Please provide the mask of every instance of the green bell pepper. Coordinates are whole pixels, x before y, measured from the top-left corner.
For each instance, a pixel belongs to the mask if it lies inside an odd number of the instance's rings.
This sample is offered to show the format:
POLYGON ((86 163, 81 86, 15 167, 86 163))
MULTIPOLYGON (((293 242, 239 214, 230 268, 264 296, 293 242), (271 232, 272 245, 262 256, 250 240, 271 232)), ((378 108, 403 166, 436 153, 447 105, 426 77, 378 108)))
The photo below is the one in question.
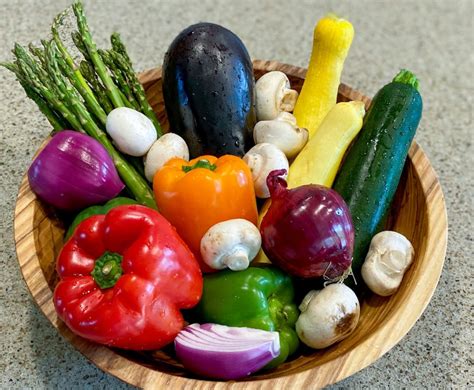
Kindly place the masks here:
POLYGON ((213 274, 204 275, 203 295, 200 302, 194 311, 196 320, 201 323, 215 323, 229 326, 248 327, 271 331, 278 331, 280 335, 280 355, 269 364, 267 368, 275 367, 286 360, 288 356, 295 352, 300 342, 294 329, 299 313, 294 301, 294 291, 292 281, 290 277, 274 267, 251 267, 239 272, 228 270, 213 274))
POLYGON ((123 205, 138 204, 138 202, 132 199, 124 197, 117 197, 110 200, 103 205, 95 205, 87 208, 83 210, 76 216, 68 229, 65 238, 65 242, 69 239, 78 225, 84 220, 91 216, 95 215, 99 215, 106 214, 112 209, 118 206, 123 205))

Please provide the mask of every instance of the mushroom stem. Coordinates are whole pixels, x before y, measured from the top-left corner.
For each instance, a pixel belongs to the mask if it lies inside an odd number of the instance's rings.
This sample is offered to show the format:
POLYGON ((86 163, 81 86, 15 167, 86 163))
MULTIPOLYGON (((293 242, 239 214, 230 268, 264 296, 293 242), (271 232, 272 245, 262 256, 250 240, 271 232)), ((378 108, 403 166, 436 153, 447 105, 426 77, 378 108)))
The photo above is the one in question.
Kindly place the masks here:
POLYGON ((298 93, 296 90, 290 89, 285 89, 280 105, 280 109, 285 112, 289 112, 293 111, 296 101, 298 97, 298 93))
POLYGON ((277 71, 272 71, 263 75, 256 83, 256 105, 257 117, 258 121, 275 119, 282 111, 291 112, 294 108, 298 95, 297 91, 290 89, 290 83, 288 78, 283 72, 277 71))
POLYGON ((248 250, 244 249, 245 248, 237 247, 233 252, 226 256, 223 263, 228 265, 226 266, 233 271, 240 271, 246 269, 249 265, 248 250))

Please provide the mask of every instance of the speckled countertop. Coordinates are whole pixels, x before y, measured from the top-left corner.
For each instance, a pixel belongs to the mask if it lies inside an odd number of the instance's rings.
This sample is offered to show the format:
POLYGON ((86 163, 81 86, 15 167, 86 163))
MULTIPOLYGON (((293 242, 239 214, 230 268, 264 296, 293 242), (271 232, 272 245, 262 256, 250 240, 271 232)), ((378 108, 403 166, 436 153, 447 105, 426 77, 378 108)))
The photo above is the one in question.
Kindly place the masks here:
MULTIPOLYGON (((440 178, 446 198, 449 220, 449 242, 445 265, 438 287, 428 308, 407 336, 394 348, 371 366, 334 386, 339 388, 466 388, 474 386, 473 369, 472 330, 474 326, 472 313, 473 239, 472 228, 473 192, 473 78, 474 60, 473 1, 333 1, 208 1, 109 1, 86 1, 86 10, 96 41, 104 46, 111 31, 119 31, 124 39, 138 70, 159 66, 169 43, 180 30, 197 21, 210 21, 222 24, 241 36, 253 58, 272 59, 305 67, 310 52, 312 31, 315 21, 331 10, 347 18, 355 25, 356 34, 343 74, 343 81, 371 96, 403 66, 419 75, 424 103, 423 119, 416 138, 428 155, 440 178)), ((128 388, 125 384, 99 370, 61 338, 32 302, 17 266, 12 229, 13 211, 19 183, 35 151, 49 132, 49 126, 8 71, 0 68, 0 176, 1 180, 0 193, 0 388, 128 388)), ((62 0, 0 0, 0 60, 11 59, 10 50, 15 42, 26 43, 47 35, 51 19, 70 2, 62 0)))

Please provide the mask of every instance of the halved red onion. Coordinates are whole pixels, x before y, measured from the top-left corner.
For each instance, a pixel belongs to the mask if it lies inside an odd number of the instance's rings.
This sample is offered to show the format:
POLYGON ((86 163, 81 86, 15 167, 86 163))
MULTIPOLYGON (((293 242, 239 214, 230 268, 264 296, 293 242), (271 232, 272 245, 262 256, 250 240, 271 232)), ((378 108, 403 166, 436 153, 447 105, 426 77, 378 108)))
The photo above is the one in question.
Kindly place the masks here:
POLYGON ((81 209, 94 204, 102 203, 115 197, 122 191, 124 185, 119 177, 113 162, 105 148, 93 138, 75 131, 65 130, 55 135, 33 161, 28 171, 28 177, 31 189, 40 198, 47 203, 65 211, 81 209))
POLYGON ((273 332, 256 329, 240 327, 231 327, 215 324, 192 324, 183 329, 174 340, 176 353, 186 369, 192 372, 209 378, 229 380, 235 380, 249 375, 259 370, 280 354, 279 332, 273 332))

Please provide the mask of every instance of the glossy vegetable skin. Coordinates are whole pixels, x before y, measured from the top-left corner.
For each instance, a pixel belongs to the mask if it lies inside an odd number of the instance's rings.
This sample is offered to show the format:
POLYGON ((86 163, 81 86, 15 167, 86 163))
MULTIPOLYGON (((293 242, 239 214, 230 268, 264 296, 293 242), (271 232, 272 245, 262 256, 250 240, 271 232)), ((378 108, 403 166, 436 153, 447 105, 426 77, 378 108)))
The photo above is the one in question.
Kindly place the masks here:
POLYGON ((124 185, 119 176, 112 160, 107 151, 98 141, 84 134, 69 130, 65 130, 56 134, 52 138, 35 159, 28 170, 28 179, 32 191, 47 203, 61 210, 72 211, 110 200, 119 194, 123 190, 124 185))
POLYGON ((288 190, 285 181, 281 176, 285 171, 272 171, 266 180, 271 193, 272 203, 260 226, 260 230, 262 237, 262 247, 265 253, 273 263, 292 275, 303 278, 313 278, 324 277, 330 279, 339 278, 350 267, 354 242, 354 234, 352 220, 346 204, 337 192, 324 186, 316 185, 306 185, 288 190))
POLYGON ((354 139, 361 129, 365 112, 364 103, 359 101, 337 103, 328 113, 311 139, 297 156, 289 168, 288 183, 288 188, 295 188, 307 184, 317 184, 331 187, 344 155, 351 142, 354 139))
POLYGON ((354 35, 354 30, 351 23, 333 14, 329 14, 319 21, 314 29, 313 46, 310 60, 304 83, 293 112, 299 127, 307 128, 311 139, 328 113, 336 103, 340 79, 345 59, 349 51, 354 35))
POLYGON ((84 220, 94 215, 99 215, 106 214, 112 209, 121 205, 126 205, 137 204, 137 201, 129 198, 123 197, 118 197, 109 201, 103 205, 97 205, 89 207, 83 210, 78 214, 76 216, 73 221, 69 227, 65 237, 66 242, 70 238, 77 226, 84 220))
POLYGON ((215 324, 192 324, 182 330, 174 341, 176 353, 185 368, 196 374, 211 378, 229 380, 239 379, 259 370, 280 354, 279 336, 277 332, 271 332, 258 329, 241 327, 231 327, 215 324))
POLYGON ((92 216, 80 223, 73 235, 62 248, 57 260, 57 270, 60 280, 54 292, 54 304, 58 315, 74 333, 95 342, 129 350, 151 350, 160 348, 172 341, 185 324, 179 309, 194 307, 199 300, 202 292, 202 276, 195 258, 168 221, 155 210, 139 205, 124 205, 114 209, 105 215, 92 216))
MULTIPOLYGON (((365 117, 364 124, 359 136, 351 148, 337 176, 333 187, 344 198, 351 212, 354 224, 355 234, 355 241, 352 267, 358 283, 364 282, 360 276, 360 270, 368 250, 372 237, 383 228, 388 211, 399 182, 407 155, 422 114, 422 99, 418 89, 418 81, 412 73, 407 71, 402 71, 392 82, 384 86, 375 96, 365 117)), ((346 279, 349 283, 351 278, 346 279)))
POLYGON ((245 270, 236 272, 227 270, 211 275, 205 275, 202 299, 193 312, 198 322, 209 322, 231 326, 247 327, 271 331, 278 331, 280 335, 280 356, 270 363, 274 367, 283 362, 297 349, 299 342, 294 327, 299 313, 294 301, 294 293, 293 284, 290 277, 275 267, 250 267, 245 270))
POLYGON ((256 121, 254 79, 252 63, 244 44, 235 34, 221 26, 210 23, 200 23, 191 26, 182 31, 171 44, 165 56, 163 67, 163 95, 171 130, 184 138, 189 148, 191 158, 206 154, 221 156, 227 154, 242 156, 253 145, 252 132, 256 121))
POLYGON ((217 223, 236 218, 246 219, 256 225, 258 216, 254 188, 250 170, 243 160, 235 156, 227 155, 220 158, 212 156, 202 156, 188 162, 179 158, 174 158, 170 160, 155 174, 153 186, 158 207, 163 216, 170 221, 193 252, 200 263, 201 269, 205 272, 215 271, 202 261, 200 253, 201 240, 208 229, 217 223))

